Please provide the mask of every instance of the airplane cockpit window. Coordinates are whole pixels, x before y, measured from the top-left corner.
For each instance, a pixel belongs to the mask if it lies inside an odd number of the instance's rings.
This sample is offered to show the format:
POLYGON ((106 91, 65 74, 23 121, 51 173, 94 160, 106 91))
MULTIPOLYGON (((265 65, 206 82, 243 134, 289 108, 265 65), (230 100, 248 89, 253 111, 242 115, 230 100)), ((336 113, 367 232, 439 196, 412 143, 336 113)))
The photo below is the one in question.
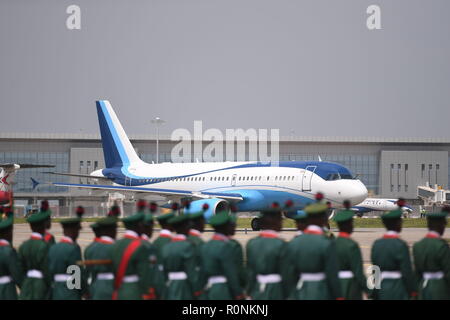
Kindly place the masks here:
POLYGON ((325 180, 330 181, 339 180, 341 178, 339 174, 340 173, 332 173, 328 175, 325 180))
POLYGON ((340 174, 342 180, 343 179, 356 179, 350 174, 340 174))

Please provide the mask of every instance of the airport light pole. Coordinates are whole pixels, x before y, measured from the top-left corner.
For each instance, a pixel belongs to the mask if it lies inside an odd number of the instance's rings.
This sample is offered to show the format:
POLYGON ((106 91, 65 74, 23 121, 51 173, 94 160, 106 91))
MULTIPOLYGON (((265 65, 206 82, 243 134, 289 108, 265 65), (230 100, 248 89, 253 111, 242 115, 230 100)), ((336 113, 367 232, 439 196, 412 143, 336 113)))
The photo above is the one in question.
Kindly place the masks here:
POLYGON ((158 117, 154 118, 156 119, 151 120, 151 123, 156 125, 157 138, 156 141, 156 150, 157 156, 156 163, 159 163, 159 126, 167 122, 158 117))

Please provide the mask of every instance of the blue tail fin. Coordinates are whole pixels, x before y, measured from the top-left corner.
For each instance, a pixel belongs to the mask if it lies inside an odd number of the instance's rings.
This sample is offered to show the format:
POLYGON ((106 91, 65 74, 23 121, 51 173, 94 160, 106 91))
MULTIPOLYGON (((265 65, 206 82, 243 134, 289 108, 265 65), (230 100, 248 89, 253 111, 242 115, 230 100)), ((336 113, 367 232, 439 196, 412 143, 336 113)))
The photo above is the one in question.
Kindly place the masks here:
POLYGON ((137 155, 128 138, 109 101, 105 100, 98 100, 96 103, 101 136, 106 167, 109 168, 127 166, 133 163, 138 163, 142 162, 137 155))
POLYGON ((32 190, 35 190, 36 188, 40 183, 31 177, 30 178, 32 182, 32 190))

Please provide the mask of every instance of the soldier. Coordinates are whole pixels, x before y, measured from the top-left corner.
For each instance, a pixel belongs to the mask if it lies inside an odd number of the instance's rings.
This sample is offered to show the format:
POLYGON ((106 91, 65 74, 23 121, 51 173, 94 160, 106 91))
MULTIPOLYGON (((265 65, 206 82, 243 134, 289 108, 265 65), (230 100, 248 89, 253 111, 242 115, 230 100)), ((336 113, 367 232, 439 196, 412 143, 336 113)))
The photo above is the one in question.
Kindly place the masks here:
POLYGON ((55 238, 50 232, 47 231, 51 229, 51 213, 49 210, 49 205, 47 201, 46 201, 41 204, 41 211, 49 211, 49 216, 47 220, 46 221, 46 230, 44 236, 44 241, 52 245, 56 243, 55 238))
MULTIPOLYGON (((247 278, 244 262, 244 254, 243 249, 240 243, 232 237, 235 235, 236 225, 236 219, 231 219, 230 223, 231 223, 232 227, 227 230, 230 231, 230 234, 226 234, 229 239, 229 243, 232 247, 233 259, 235 263, 236 267, 238 271, 239 281, 241 287, 246 288, 247 278)), ((236 207, 233 205, 230 206, 231 213, 235 215, 237 211, 236 207)))
POLYGON ((410 259, 409 250, 407 243, 399 238, 402 226, 402 212, 401 208, 405 203, 403 199, 397 200, 398 209, 389 212, 382 215, 382 221, 387 231, 382 238, 375 241, 372 247, 371 254, 372 263, 380 268, 381 272, 381 284, 380 289, 374 289, 370 296, 374 299, 381 300, 404 300, 417 297, 416 285, 410 259))
POLYGON ((423 239, 413 245, 413 251, 414 260, 417 277, 420 281, 419 292, 419 298, 425 300, 450 300, 450 251, 448 243, 441 237, 444 233, 447 222, 446 218, 450 209, 449 207, 445 207, 442 212, 436 213, 431 213, 427 215, 427 222, 429 231, 423 239))
POLYGON ((211 240, 204 244, 201 251, 202 269, 207 279, 207 284, 205 298, 209 300, 221 300, 244 299, 243 290, 240 284, 238 270, 235 258, 235 248, 231 243, 229 239, 230 235, 234 234, 234 230, 236 218, 234 215, 230 215, 224 211, 212 216, 209 222, 214 229, 216 231, 211 240))
POLYGON ((113 245, 112 252, 112 258, 114 274, 115 277, 114 282, 113 300, 141 300, 146 293, 146 289, 144 281, 142 281, 145 277, 148 270, 148 250, 141 238, 143 227, 143 222, 145 217, 143 212, 139 212, 135 214, 122 219, 126 230, 124 236, 113 245))
POLYGON ((289 282, 287 270, 288 265, 287 248, 287 244, 278 234, 282 227, 282 213, 277 203, 273 203, 271 208, 260 213, 260 225, 262 230, 258 237, 249 240, 246 247, 247 259, 248 283, 248 294, 252 299, 259 300, 277 300, 286 299, 288 295, 288 284, 289 282))
POLYGON ((18 251, 18 255, 21 271, 25 276, 22 285, 19 298, 22 300, 41 300, 50 298, 50 288, 51 280, 48 271, 48 253, 50 245, 44 241, 44 237, 48 218, 50 217, 50 210, 48 210, 48 202, 44 200, 41 204, 41 208, 40 212, 32 214, 26 219, 30 226, 32 233, 30 239, 23 242, 18 251))
MULTIPOLYGON (((90 227, 94 230, 96 237, 92 243, 84 250, 85 260, 104 261, 110 260, 112 255, 112 250, 117 234, 117 223, 120 210, 118 206, 113 206, 107 217, 100 219, 90 227)), ((89 289, 90 298, 93 300, 109 300, 112 298, 114 277, 113 271, 111 263, 97 263, 99 264, 88 265, 86 267, 91 279, 91 283, 89 289)))
MULTIPOLYGON (((149 207, 150 207, 150 213, 144 213, 143 232, 141 237, 148 251, 147 253, 148 259, 148 267, 147 272, 143 280, 145 288, 145 292, 142 299, 148 300, 152 300, 157 298, 157 294, 161 294, 162 289, 157 290, 157 276, 154 272, 158 272, 158 268, 156 252, 154 245, 150 243, 153 232, 154 221, 153 216, 157 209, 156 203, 151 203, 149 207)), ((160 283, 160 287, 164 285, 160 283)))
POLYGON ((189 215, 185 214, 181 214, 172 218, 168 221, 173 227, 177 233, 171 240, 171 242, 165 245, 162 251, 164 270, 168 283, 164 293, 164 298, 170 300, 191 300, 201 295, 202 291, 196 276, 196 255, 195 247, 191 242, 187 240, 187 236, 190 229, 190 222, 189 215))
POLYGON ((157 293, 157 297, 160 298, 164 296, 164 292, 166 285, 166 281, 167 281, 163 266, 163 260, 162 253, 163 247, 171 241, 172 237, 173 228, 168 221, 175 216, 178 207, 176 203, 172 208, 172 212, 165 214, 157 216, 156 219, 160 225, 161 229, 157 238, 153 243, 153 245, 156 251, 157 269, 155 272, 155 284, 157 293))
POLYGON ((52 300, 81 300, 82 296, 87 290, 86 275, 84 267, 75 266, 82 258, 81 249, 76 241, 82 228, 81 225, 81 219, 84 213, 84 208, 80 206, 76 210, 76 217, 72 218, 66 218, 60 222, 62 226, 64 235, 58 243, 50 247, 48 254, 48 267, 50 276, 53 281, 52 288, 52 300), (74 271, 75 278, 73 282, 74 288, 69 286, 72 275, 72 271, 68 271, 74 266, 80 269, 74 271))
POLYGON ((4 209, 0 206, 0 300, 17 300, 17 291, 16 286, 20 287, 24 276, 21 274, 16 250, 12 247, 13 231, 13 212, 9 206, 4 209))
POLYGON ((350 209, 351 205, 349 201, 344 201, 345 210, 342 210, 337 213, 333 220, 338 224, 339 234, 335 241, 336 243, 336 249, 339 265, 339 276, 341 288, 344 298, 350 300, 361 300, 363 292, 367 292, 366 279, 363 270, 363 262, 360 248, 357 242, 350 238, 353 231, 353 222, 354 212, 350 209))
POLYGON ((305 208, 307 216, 307 227, 302 234, 294 238, 288 245, 288 255, 290 259, 292 271, 297 286, 292 289, 292 298, 299 300, 343 300, 338 277, 338 265, 335 247, 335 241, 326 237, 323 228, 327 221, 327 205, 319 202, 310 205, 305 208))
MULTIPOLYGON (((196 266, 196 276, 193 281, 197 282, 199 287, 201 287, 204 281, 202 272, 201 267, 201 252, 204 242, 200 235, 204 232, 205 222, 204 214, 208 209, 209 207, 207 203, 205 203, 200 211, 187 214, 189 215, 191 227, 188 234, 188 241, 192 242, 195 248, 196 266)), ((185 210, 189 210, 189 203, 185 203, 185 210)), ((200 300, 203 299, 203 295, 198 297, 200 300)))

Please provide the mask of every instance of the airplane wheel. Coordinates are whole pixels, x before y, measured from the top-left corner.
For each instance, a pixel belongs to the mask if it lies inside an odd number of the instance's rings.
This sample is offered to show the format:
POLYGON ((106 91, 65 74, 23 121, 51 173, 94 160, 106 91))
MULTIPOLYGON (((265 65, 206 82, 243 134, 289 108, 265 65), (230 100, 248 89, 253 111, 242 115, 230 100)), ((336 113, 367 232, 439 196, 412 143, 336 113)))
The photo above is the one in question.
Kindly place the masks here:
POLYGON ((253 231, 259 231, 260 229, 259 222, 259 218, 254 218, 253 220, 252 218, 251 225, 253 231))

